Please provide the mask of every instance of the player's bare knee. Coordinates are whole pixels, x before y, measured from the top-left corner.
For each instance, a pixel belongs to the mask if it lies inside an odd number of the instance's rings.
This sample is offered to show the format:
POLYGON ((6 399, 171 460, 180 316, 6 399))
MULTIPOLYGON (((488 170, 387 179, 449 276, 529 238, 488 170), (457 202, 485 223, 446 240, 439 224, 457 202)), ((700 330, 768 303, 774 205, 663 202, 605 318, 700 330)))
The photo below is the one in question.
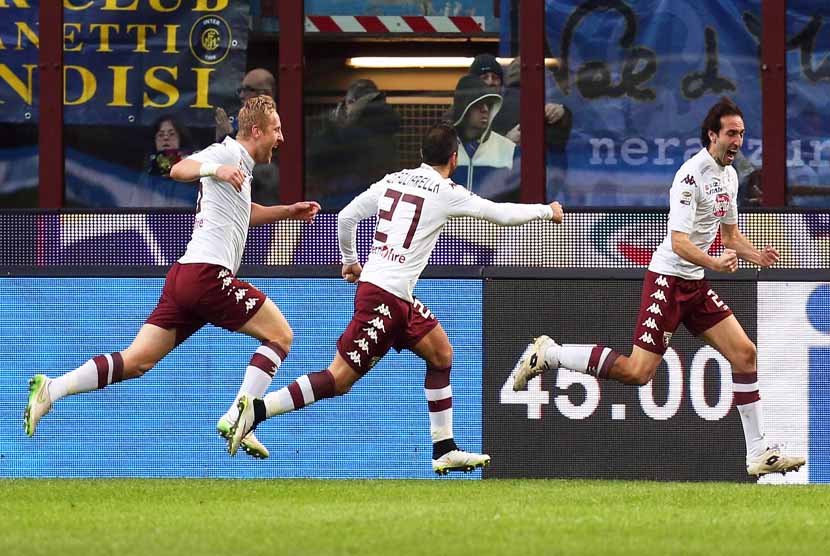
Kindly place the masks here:
POLYGON ((451 367, 453 362, 453 349, 449 344, 446 348, 442 348, 436 351, 430 362, 433 367, 440 369, 446 369, 451 367))
POLYGON ((285 327, 270 335, 267 341, 277 344, 286 354, 290 351, 293 341, 294 334, 293 331, 290 327, 285 327))
POLYGON ((750 342, 747 344, 742 346, 730 359, 730 363, 736 373, 751 373, 756 371, 756 365, 757 351, 756 346, 750 342))

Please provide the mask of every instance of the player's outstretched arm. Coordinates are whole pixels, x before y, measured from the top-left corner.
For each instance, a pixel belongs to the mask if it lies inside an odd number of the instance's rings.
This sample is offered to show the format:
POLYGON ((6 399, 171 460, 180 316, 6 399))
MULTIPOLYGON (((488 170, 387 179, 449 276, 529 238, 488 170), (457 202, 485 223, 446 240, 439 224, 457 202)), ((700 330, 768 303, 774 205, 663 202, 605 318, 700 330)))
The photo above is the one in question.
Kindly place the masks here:
POLYGON ((518 226, 536 220, 551 220, 556 223, 562 223, 564 216, 563 208, 559 202, 553 202, 548 205, 537 204, 496 203, 471 194, 452 216, 469 216, 486 220, 495 224, 505 226, 518 226))
POLYGON ((778 251, 773 246, 767 245, 762 250, 756 249, 754 245, 739 231, 737 224, 721 224, 721 239, 724 246, 735 251, 738 257, 762 267, 768 267, 778 262, 780 258, 778 251))
POLYGON ((314 201, 303 201, 289 205, 285 205, 265 206, 254 203, 251 204, 251 213, 250 226, 255 226, 272 223, 283 220, 300 220, 311 223, 320 209, 320 205, 314 201))

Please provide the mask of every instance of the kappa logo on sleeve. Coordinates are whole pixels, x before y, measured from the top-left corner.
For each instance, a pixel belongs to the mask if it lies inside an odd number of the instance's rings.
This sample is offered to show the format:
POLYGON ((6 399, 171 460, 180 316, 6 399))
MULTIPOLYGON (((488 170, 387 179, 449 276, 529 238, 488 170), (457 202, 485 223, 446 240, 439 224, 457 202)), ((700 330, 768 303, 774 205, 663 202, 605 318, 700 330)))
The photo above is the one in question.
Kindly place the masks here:
POLYGON ((682 181, 681 179, 681 183, 685 183, 685 184, 694 186, 696 183, 694 177, 691 175, 686 175, 686 176, 682 181))

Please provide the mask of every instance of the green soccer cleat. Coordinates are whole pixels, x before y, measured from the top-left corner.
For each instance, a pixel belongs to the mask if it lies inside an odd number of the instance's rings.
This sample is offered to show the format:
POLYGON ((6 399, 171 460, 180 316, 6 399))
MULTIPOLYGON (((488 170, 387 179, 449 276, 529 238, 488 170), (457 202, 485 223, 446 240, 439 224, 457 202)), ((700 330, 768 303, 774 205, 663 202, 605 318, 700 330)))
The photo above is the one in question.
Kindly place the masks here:
POLYGON ((238 449, 247 440, 252 436, 251 432, 254 427, 254 418, 253 398, 247 394, 243 394, 237 401, 237 406, 239 413, 235 422, 231 424, 228 439, 228 452, 231 456, 235 456, 238 449))
POLYGON ((34 435, 39 420, 51 410, 52 406, 52 402, 49 392, 49 386, 51 379, 42 374, 36 374, 29 381, 29 393, 27 405, 24 412, 24 429, 26 434, 30 437, 34 435))
POLYGON ((477 468, 487 467, 490 463, 490 456, 486 454, 480 454, 462 451, 463 450, 453 450, 448 452, 436 460, 432 460, 432 467, 434 472, 439 475, 445 475, 452 471, 471 472, 477 468))
MULTIPOLYGON (((251 431, 242 439, 241 444, 242 449, 249 455, 258 459, 264 459, 268 458, 270 454, 268 450, 256 437, 251 431)), ((219 435, 230 442, 232 435, 232 422, 224 415, 217 423, 216 427, 219 435)))

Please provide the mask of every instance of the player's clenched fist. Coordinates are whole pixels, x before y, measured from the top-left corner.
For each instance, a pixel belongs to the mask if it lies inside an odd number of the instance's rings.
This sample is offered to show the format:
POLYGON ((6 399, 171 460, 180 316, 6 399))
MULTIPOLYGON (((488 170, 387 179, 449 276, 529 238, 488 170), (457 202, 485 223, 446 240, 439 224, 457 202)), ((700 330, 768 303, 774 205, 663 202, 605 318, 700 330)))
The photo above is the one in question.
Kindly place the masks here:
POLYGON ((771 266, 779 261, 780 257, 779 253, 775 247, 768 245, 760 251, 759 266, 766 268, 767 267, 771 266))
POLYGON ((302 201, 289 206, 289 210, 291 215, 291 218, 304 221, 308 223, 313 222, 314 218, 321 208, 319 204, 315 201, 302 201))
POLYGON ((356 282, 360 276, 362 272, 362 267, 358 262, 353 264, 344 264, 342 267, 341 274, 344 279, 349 282, 352 283, 356 282))
POLYGON ((548 205, 552 208, 553 214, 551 220, 556 223, 562 223, 564 215, 563 209, 560 203, 555 201, 548 205))
POLYGON ((738 258, 735 250, 731 249, 724 249, 723 254, 716 259, 717 265, 716 271, 731 273, 737 271, 738 262, 738 258))
POLYGON ((228 165, 220 165, 216 171, 216 178, 221 181, 224 181, 232 185, 237 191, 241 191, 245 176, 239 167, 228 165))

